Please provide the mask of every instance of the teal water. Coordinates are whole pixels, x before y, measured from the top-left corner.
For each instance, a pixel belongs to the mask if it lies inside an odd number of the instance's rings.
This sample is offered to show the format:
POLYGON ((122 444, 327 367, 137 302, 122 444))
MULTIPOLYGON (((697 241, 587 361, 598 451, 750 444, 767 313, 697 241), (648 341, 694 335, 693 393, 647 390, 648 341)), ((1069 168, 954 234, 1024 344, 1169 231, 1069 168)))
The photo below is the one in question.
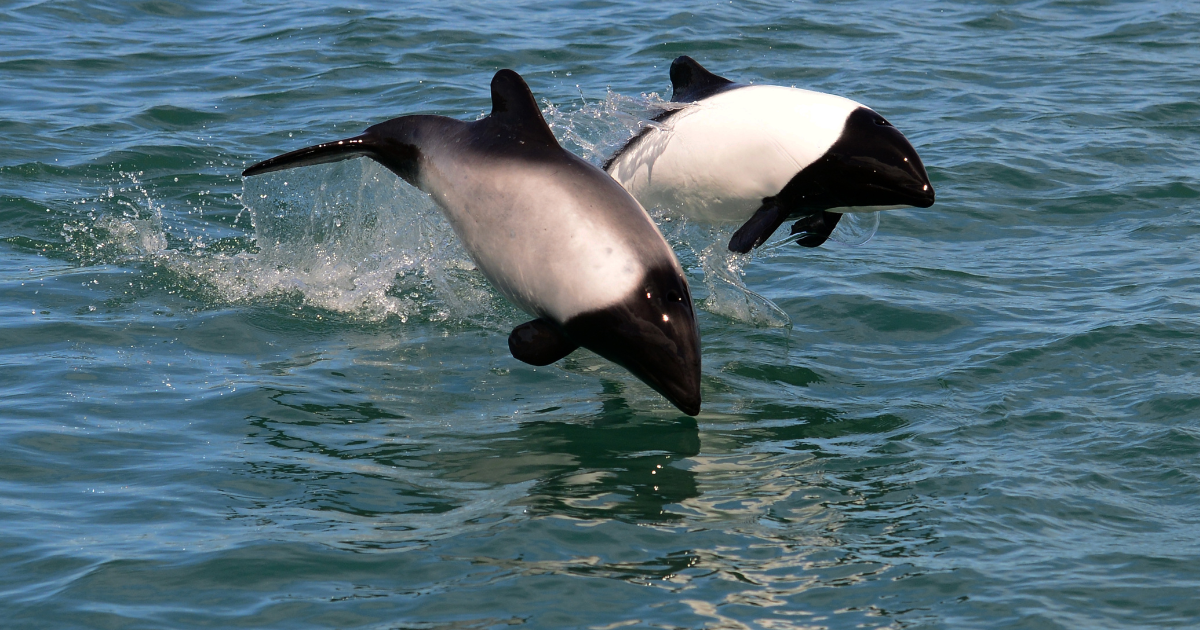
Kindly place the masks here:
POLYGON ((387 4, 104 2, 0 2, 0 612, 6 628, 1200 628, 1200 266, 1190 240, 1200 235, 1200 14, 1193 2, 985 1, 958 3, 555 2, 387 4), (288 150, 350 134, 398 114, 437 113, 471 120, 489 110, 487 81, 502 66, 524 74, 565 145, 598 162, 668 95, 667 65, 682 53, 735 80, 792 85, 844 95, 872 106, 903 130, 923 157, 940 196, 932 209, 887 211, 867 245, 780 246, 747 259, 712 258, 717 231, 657 216, 688 270, 701 308, 704 412, 688 419, 627 373, 585 352, 543 369, 510 358, 504 337, 523 317, 480 279, 429 201, 372 164, 346 163, 242 181, 243 166, 288 150), (716 282, 714 271, 745 282, 763 301, 716 282))

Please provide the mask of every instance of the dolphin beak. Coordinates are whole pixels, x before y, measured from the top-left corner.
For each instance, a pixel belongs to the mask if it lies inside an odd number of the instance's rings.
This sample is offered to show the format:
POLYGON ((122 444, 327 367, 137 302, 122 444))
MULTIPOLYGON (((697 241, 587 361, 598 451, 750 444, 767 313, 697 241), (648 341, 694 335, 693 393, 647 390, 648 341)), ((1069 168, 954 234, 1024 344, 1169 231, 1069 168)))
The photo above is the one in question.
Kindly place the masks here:
POLYGON ((700 381, 700 343, 697 323, 687 283, 675 267, 651 270, 644 280, 642 289, 617 304, 573 317, 563 325, 564 332, 576 343, 627 369, 634 375, 661 394, 685 414, 692 416, 699 414, 701 404, 700 381))
POLYGON ((932 206, 935 200, 935 192, 921 159, 905 136, 880 115, 866 107, 860 107, 849 115, 838 141, 829 149, 818 167, 821 173, 813 173, 838 207, 867 206, 912 206, 924 208, 932 206))

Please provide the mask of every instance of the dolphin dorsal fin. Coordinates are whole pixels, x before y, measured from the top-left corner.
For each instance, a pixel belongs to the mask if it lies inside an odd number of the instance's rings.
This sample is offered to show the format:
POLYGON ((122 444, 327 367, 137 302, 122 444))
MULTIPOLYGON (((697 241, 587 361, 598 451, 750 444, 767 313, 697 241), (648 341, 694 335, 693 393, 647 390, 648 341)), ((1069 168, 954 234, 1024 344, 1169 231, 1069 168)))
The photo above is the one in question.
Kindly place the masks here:
POLYGON ((670 77, 673 87, 672 102, 692 102, 700 100, 719 92, 734 84, 734 82, 710 72, 689 56, 683 55, 675 59, 670 68, 670 77))
POLYGON ((531 91, 522 77, 511 69, 501 69, 495 74, 491 83, 493 110, 489 117, 495 124, 509 129, 522 140, 536 142, 555 147, 560 146, 543 117, 531 91))

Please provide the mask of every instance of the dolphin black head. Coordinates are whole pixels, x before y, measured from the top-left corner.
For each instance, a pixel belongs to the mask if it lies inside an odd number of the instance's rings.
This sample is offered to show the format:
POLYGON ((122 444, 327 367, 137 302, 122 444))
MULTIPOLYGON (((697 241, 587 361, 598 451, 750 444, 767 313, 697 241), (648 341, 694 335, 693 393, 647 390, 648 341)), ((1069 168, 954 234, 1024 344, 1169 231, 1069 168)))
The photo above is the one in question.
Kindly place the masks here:
POLYGON ((864 106, 857 106, 847 117, 837 140, 817 159, 791 178, 777 195, 763 198, 763 204, 732 236, 728 246, 731 251, 744 253, 763 244, 782 223, 790 218, 803 217, 792 229, 793 234, 808 233, 797 243, 808 248, 823 244, 839 221, 841 208, 881 208, 901 206, 931 207, 935 200, 935 194, 920 157, 902 133, 876 112, 864 106))
POLYGON ((688 286, 685 279, 673 267, 663 266, 649 270, 636 292, 615 305, 574 316, 562 325, 564 332, 576 343, 623 367, 664 396, 684 413, 695 416, 700 410, 700 351, 698 327, 688 286))
POLYGON ((935 194, 920 157, 904 135, 879 114, 866 107, 858 107, 848 116, 838 140, 815 162, 798 173, 780 193, 790 208, 809 210, 825 210, 843 207, 891 206, 912 206, 924 208, 934 204, 935 194))

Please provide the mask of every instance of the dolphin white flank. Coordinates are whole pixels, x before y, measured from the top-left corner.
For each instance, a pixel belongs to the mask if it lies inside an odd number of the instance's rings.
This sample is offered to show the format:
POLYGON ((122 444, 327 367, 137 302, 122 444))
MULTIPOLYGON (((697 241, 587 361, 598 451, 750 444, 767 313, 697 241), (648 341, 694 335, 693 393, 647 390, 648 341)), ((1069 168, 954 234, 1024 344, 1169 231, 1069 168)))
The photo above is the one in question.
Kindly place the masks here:
POLYGON ((544 120, 525 81, 513 70, 500 70, 491 81, 493 113, 473 123, 429 115, 403 116, 368 128, 362 135, 292 151, 249 167, 243 176, 360 157, 372 158, 408 182, 428 193, 442 210, 480 270, 504 296, 536 319, 515 328, 508 340, 513 357, 538 366, 552 363, 582 346, 628 369, 690 416, 698 414, 701 401, 699 335, 688 285, 675 255, 641 205, 606 173, 560 147, 544 120))
POLYGON ((791 233, 805 233, 798 243, 815 248, 826 240, 843 212, 870 211, 899 206, 929 207, 934 201, 934 190, 919 156, 905 137, 882 116, 855 101, 829 94, 779 86, 738 84, 711 73, 689 57, 681 56, 671 64, 672 102, 692 103, 684 108, 665 111, 611 157, 603 167, 645 206, 662 205, 707 222, 745 222, 730 241, 729 249, 742 253, 762 244, 786 220, 799 217, 791 233))

